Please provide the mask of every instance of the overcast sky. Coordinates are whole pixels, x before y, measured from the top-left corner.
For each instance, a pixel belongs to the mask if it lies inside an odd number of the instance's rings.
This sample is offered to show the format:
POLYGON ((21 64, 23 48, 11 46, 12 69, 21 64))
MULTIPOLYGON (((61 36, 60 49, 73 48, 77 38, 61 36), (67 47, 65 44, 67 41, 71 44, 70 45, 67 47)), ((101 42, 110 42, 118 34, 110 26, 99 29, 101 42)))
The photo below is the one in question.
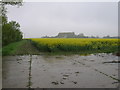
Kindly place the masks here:
POLYGON ((48 36, 54 36, 58 34, 60 32, 75 32, 75 34, 84 33, 85 35, 92 36, 90 35, 99 36, 103 36, 107 35, 116 36, 118 35, 118 3, 116 2, 25 2, 24 5, 18 8, 17 6, 7 6, 8 10, 8 13, 7 13, 9 21, 13 20, 19 22, 19 23, 21 26, 21 30, 24 34, 26 39, 27 38, 34 38, 43 36, 47 35, 48 36))

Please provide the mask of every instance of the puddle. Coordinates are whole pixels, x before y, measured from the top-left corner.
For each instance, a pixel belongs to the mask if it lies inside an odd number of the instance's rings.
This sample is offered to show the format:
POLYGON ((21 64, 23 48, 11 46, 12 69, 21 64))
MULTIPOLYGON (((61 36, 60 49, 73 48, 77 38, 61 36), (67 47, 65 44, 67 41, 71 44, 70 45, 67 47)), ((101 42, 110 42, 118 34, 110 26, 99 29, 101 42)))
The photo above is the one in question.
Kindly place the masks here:
POLYGON ((116 60, 118 61, 114 61, 104 62, 102 63, 120 63, 120 61, 116 60))
POLYGON ((60 55, 53 55, 55 56, 49 55, 37 55, 13 56, 9 56, 3 57, 3 88, 27 88, 29 84, 29 87, 34 88, 40 87, 41 88, 114 88, 118 87, 118 83, 115 83, 119 81, 118 78, 118 64, 116 63, 104 63, 118 60, 118 56, 115 56, 111 54, 102 53, 100 54, 93 54, 84 56, 78 55, 66 55, 68 56, 60 55), (31 57, 31 61, 30 59, 31 57))

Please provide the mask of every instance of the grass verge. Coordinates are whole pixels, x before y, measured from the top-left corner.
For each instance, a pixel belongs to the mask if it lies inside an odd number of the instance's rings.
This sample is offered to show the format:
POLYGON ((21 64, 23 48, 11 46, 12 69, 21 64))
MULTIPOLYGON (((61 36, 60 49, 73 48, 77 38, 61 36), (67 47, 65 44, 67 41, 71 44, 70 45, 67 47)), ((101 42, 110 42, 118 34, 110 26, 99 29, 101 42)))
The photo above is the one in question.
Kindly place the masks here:
POLYGON ((7 55, 11 55, 15 54, 17 50, 18 50, 20 46, 24 44, 26 41, 27 40, 23 40, 21 41, 12 43, 8 45, 3 47, 2 50, 2 54, 3 56, 7 55))
POLYGON ((39 51, 32 45, 30 40, 23 40, 21 41, 12 43, 2 48, 2 54, 3 56, 10 55, 22 55, 35 54, 39 54, 39 51))

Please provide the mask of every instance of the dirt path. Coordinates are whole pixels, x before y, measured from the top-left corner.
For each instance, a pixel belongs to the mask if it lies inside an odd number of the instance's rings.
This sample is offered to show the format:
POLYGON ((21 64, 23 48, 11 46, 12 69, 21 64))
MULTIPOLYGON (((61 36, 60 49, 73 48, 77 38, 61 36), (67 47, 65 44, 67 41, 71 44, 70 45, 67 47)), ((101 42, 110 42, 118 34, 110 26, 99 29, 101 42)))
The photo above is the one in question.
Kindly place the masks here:
POLYGON ((21 55, 25 54, 23 55, 28 54, 26 55, 31 54, 33 55, 34 53, 35 55, 40 53, 40 51, 36 49, 37 48, 33 45, 32 44, 30 40, 26 40, 26 42, 19 47, 16 51, 15 54, 17 55, 21 55))
POLYGON ((30 88, 28 87, 35 88, 114 88, 118 87, 118 64, 114 63, 102 63, 106 61, 107 62, 113 60, 113 61, 118 60, 118 57, 111 54, 98 54, 96 55, 90 55, 86 56, 74 55, 67 56, 61 55, 61 56, 56 55, 52 56, 48 55, 34 55, 14 56, 8 56, 3 58, 4 62, 3 63, 3 87, 6 88, 30 88))

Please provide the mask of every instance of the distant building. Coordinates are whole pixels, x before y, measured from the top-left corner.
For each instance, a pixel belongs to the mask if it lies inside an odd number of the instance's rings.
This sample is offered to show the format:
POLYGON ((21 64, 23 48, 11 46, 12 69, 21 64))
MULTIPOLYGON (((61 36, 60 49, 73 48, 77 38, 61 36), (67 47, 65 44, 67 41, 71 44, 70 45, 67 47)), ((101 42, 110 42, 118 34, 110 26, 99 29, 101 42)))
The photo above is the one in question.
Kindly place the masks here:
POLYGON ((83 33, 81 33, 76 36, 79 38, 81 38, 85 37, 83 33))
POLYGON ((74 38, 76 36, 74 32, 62 32, 64 33, 59 33, 57 36, 57 38, 74 38))
MULTIPOLYGON (((74 32, 60 32, 60 33, 59 32, 57 36, 51 36, 51 37, 50 36, 44 36, 42 38, 99 38, 98 36, 86 36, 83 33, 80 33, 77 36, 74 32)), ((116 38, 116 37, 112 37, 112 38, 116 38)), ((110 36, 107 36, 107 38, 110 36)), ((106 37, 103 37, 103 38, 106 38, 106 37)), ((110 37, 111 38, 111 37, 110 37)), ((120 37, 119 38, 120 38, 120 37)))

